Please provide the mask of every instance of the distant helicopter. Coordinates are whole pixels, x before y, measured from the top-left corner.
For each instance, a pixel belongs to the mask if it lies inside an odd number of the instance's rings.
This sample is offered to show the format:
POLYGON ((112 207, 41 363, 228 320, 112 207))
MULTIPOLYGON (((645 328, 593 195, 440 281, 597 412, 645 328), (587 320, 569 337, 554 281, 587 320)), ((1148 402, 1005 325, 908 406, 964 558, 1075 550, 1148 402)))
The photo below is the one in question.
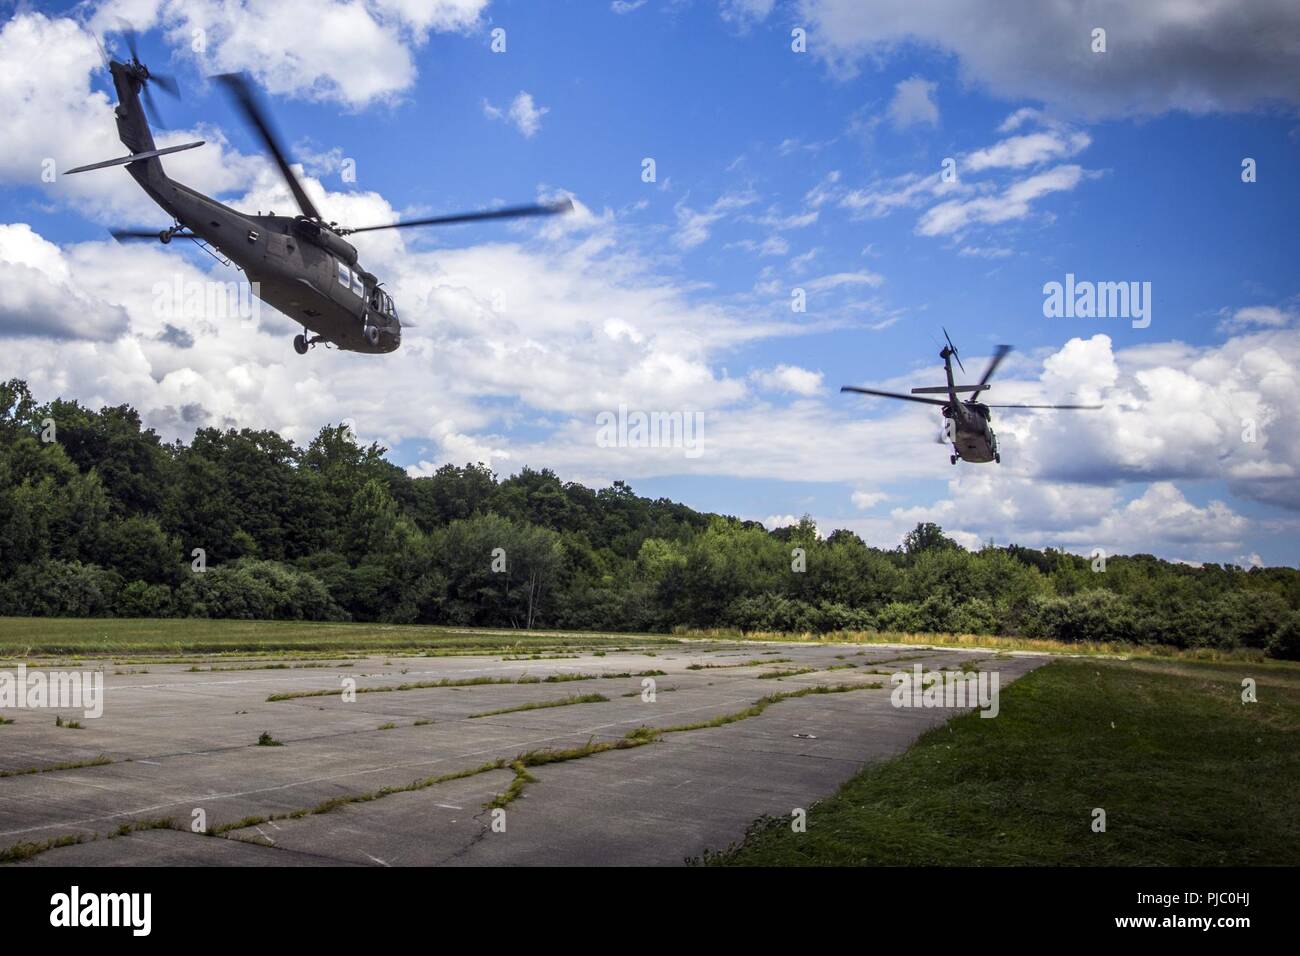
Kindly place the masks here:
POLYGON ((956 359, 959 368, 965 373, 960 358, 945 329, 943 334, 947 343, 938 354, 944 362, 947 380, 946 386, 912 388, 910 395, 844 385, 840 392, 850 392, 941 406, 944 419, 944 438, 952 444, 954 452, 949 459, 954 466, 959 459, 974 463, 1001 462, 996 437, 990 423, 990 408, 1008 408, 1082 410, 1099 410, 1102 405, 1030 405, 1026 404, 990 405, 970 399, 963 401, 958 398, 958 393, 971 393, 975 396, 990 387, 989 380, 1011 349, 1011 345, 998 345, 990 362, 979 382, 974 385, 956 385, 952 370, 952 360, 956 359), (947 394, 947 399, 921 398, 918 394, 947 394))
POLYGON ((186 238, 213 247, 246 273, 257 296, 305 328, 292 342, 300 355, 322 341, 344 350, 372 353, 391 353, 401 345, 401 325, 395 305, 379 280, 359 264, 357 250, 343 236, 382 229, 560 214, 572 210, 571 200, 425 218, 382 225, 344 228, 323 219, 291 169, 284 149, 243 73, 216 76, 259 137, 284 178, 301 212, 297 217, 241 213, 166 176, 159 157, 203 145, 203 141, 157 149, 141 103, 141 93, 156 124, 159 117, 147 85, 152 82, 175 97, 179 93, 174 78, 152 73, 139 59, 134 31, 123 29, 132 58, 125 63, 104 57, 120 100, 115 110, 120 139, 131 152, 128 156, 70 169, 67 175, 122 164, 147 194, 174 219, 173 225, 160 231, 118 229, 112 233, 117 240, 156 239, 166 245, 174 238, 186 238))

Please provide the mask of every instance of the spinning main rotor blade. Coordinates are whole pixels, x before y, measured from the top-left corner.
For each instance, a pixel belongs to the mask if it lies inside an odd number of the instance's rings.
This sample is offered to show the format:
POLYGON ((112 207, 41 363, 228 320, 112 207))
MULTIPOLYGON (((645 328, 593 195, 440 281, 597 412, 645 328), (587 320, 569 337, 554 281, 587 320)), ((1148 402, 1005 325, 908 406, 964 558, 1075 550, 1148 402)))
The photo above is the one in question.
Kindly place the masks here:
POLYGON ((247 75, 243 73, 219 74, 214 78, 224 86, 249 124, 255 129, 280 171, 304 216, 319 221, 320 215, 290 167, 286 154, 274 129, 270 123, 266 112, 258 101, 247 75))
POLYGON ((948 405, 947 401, 923 398, 912 395, 848 386, 842 386, 840 392, 850 392, 927 404, 941 406, 948 405))
POLYGON ((338 234, 344 235, 385 229, 460 223, 488 220, 531 217, 563 214, 572 210, 572 201, 567 199, 553 203, 535 204, 506 207, 499 209, 455 214, 411 220, 382 225, 339 229, 338 234))
POLYGON ((997 346, 989 364, 977 385, 977 391, 988 387, 988 382, 1008 353, 1012 350, 1012 346, 1003 344, 997 346))
POLYGON ((1036 409, 1079 410, 1095 410, 1102 409, 1103 405, 1077 405, 1073 404, 1053 405, 1025 404, 985 404, 985 407, 992 408, 1013 408, 1036 409))

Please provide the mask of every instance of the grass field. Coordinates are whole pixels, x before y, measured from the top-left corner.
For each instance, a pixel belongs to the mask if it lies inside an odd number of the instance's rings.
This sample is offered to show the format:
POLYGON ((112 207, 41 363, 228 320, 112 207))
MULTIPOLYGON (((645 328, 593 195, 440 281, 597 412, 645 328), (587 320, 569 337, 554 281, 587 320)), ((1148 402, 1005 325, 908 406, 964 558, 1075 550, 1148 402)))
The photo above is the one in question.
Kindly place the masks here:
POLYGON ((538 653, 542 651, 677 644, 682 638, 663 635, 598 635, 589 633, 468 629, 415 625, 189 619, 93 619, 0 617, 0 659, 55 655, 78 656, 185 654, 356 654, 381 652, 442 654, 469 653, 538 653))
POLYGON ((727 629, 678 631, 673 634, 597 634, 589 632, 463 628, 416 625, 190 619, 38 618, 0 617, 0 658, 87 656, 222 654, 290 656, 375 653, 444 654, 502 653, 527 655, 607 648, 668 646, 686 640, 719 642, 748 641, 817 643, 900 644, 1056 653, 1090 656, 1132 656, 1211 661, 1263 661, 1262 650, 1179 649, 1162 646, 1097 643, 1070 644, 1044 639, 965 634, 928 634, 854 631, 823 634, 768 632, 744 633, 727 629))
POLYGON ((1016 682, 1003 693, 997 719, 965 714, 923 735, 903 757, 867 767, 833 796, 808 810, 806 833, 793 833, 788 817, 759 822, 743 843, 705 860, 719 865, 1293 865, 1300 856, 1300 815, 1295 811, 1300 778, 1300 669, 1294 665, 1073 659, 1055 661, 1016 682), (1242 704, 1242 678, 1256 679, 1258 703, 1242 704), (1106 811, 1106 832, 1092 831, 1094 808, 1106 811))
POLYGON ((1065 642, 1046 638, 960 633, 864 631, 835 631, 822 633, 753 631, 744 633, 730 628, 679 629, 673 633, 693 639, 797 642, 871 644, 875 643, 908 644, 969 649, 983 648, 1004 651, 1026 651, 1089 656, 1127 657, 1139 656, 1211 661, 1246 661, 1267 660, 1264 650, 1257 648, 1236 648, 1230 649, 1203 647, 1183 649, 1168 645, 1137 644, 1113 642, 1065 642))

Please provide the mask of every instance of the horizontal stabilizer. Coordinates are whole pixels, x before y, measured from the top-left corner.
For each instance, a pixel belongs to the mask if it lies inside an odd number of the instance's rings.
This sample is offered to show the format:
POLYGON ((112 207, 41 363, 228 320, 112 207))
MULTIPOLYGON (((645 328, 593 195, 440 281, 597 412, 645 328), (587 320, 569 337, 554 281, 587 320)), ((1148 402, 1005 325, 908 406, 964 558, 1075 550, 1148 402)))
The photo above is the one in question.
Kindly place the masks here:
MULTIPOLYGON (((913 394, 947 394, 949 390, 947 386, 936 386, 934 387, 918 387, 910 389, 913 394)), ((953 391, 960 393, 975 392, 989 386, 967 385, 959 385, 953 387, 953 391)))
POLYGON ((123 157, 83 166, 65 171, 65 176, 77 173, 154 158, 164 155, 194 148, 204 145, 204 140, 191 143, 137 153, 123 157))

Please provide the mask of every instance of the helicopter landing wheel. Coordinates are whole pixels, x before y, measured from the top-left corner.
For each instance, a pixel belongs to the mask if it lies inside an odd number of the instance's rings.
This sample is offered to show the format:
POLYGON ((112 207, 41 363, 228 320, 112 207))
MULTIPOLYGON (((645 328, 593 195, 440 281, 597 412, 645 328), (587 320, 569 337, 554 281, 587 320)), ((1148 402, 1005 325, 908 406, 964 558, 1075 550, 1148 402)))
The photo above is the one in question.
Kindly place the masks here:
POLYGON ((994 459, 996 463, 1000 464, 1001 462, 1000 454, 995 454, 994 459))
POLYGON ((950 463, 955 466, 958 460, 958 455, 950 455, 950 463))
POLYGON ((164 230, 159 233, 159 239, 161 243, 168 244, 172 239, 171 229, 164 230))
POLYGON ((296 352, 301 355, 306 353, 309 348, 309 344, 306 338, 303 334, 297 334, 293 340, 293 346, 296 352))

